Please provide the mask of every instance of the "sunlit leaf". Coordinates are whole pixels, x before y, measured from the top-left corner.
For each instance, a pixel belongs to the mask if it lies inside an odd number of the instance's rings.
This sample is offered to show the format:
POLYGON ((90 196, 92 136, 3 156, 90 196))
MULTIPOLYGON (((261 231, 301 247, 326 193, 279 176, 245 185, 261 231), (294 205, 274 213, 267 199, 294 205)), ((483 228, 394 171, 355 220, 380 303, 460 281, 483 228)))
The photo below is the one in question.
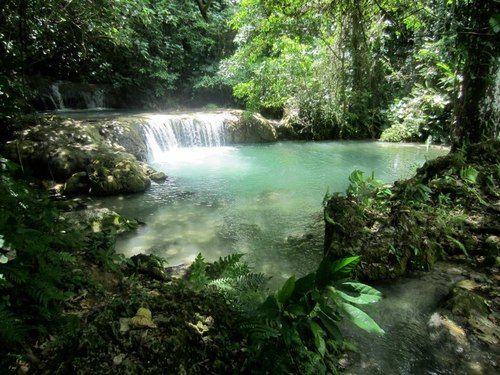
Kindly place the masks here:
POLYGON ((358 308, 348 303, 341 303, 342 309, 352 322, 360 328, 368 332, 377 334, 381 335, 385 333, 379 325, 368 315, 364 312, 358 308))

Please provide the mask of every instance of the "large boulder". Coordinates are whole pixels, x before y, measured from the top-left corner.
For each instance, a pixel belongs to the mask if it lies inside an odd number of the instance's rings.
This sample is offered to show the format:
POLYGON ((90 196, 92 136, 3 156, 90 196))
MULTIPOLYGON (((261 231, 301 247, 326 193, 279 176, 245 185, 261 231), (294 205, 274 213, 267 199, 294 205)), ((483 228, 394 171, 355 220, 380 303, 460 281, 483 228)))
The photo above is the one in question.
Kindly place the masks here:
POLYGON ((273 142, 278 140, 277 131, 273 122, 256 113, 243 112, 239 115, 237 120, 231 121, 227 124, 227 130, 230 142, 243 144, 246 143, 250 143, 273 142))
POLYGON ((87 173, 90 180, 90 193, 93 195, 111 195, 133 193, 143 192, 150 186, 151 181, 142 165, 130 154, 117 152, 109 152, 97 155, 87 167, 87 173))
POLYGON ((132 116, 130 117, 121 117, 100 122, 97 124, 100 133, 106 143, 111 148, 132 154, 140 161, 145 161, 148 153, 147 146, 142 131, 142 129, 146 123, 146 119, 139 116, 132 116))
POLYGON ((18 133, 15 140, 7 142, 4 150, 10 158, 30 167, 36 175, 63 181, 78 172, 84 171, 85 167, 100 150, 102 143, 102 139, 96 128, 77 121, 55 117, 39 119, 36 124, 18 133))
POLYGON ((157 171, 137 159, 144 160, 148 152, 141 133, 144 119, 134 116, 130 118, 122 118, 111 120, 94 120, 80 121, 55 117, 43 117, 34 119, 32 125, 16 134, 16 138, 5 145, 4 150, 8 157, 31 169, 38 177, 64 183, 64 194, 69 195, 87 194, 96 195, 110 195, 142 192, 150 186, 152 180, 160 182, 166 179, 165 174, 157 171))

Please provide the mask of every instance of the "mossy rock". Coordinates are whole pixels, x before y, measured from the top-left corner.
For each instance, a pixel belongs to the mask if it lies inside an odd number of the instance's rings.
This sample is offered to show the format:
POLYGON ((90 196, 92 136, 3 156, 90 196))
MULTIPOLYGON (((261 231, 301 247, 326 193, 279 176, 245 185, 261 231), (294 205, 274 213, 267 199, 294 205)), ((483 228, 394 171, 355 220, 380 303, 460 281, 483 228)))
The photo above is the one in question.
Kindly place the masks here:
MULTIPOLYGON (((135 159, 144 160, 147 155, 147 147, 141 132, 145 119, 140 117, 122 118, 98 121, 92 120, 81 121, 54 116, 50 117, 40 116, 36 118, 29 118, 30 126, 23 125, 23 129, 15 133, 15 139, 7 143, 4 147, 4 153, 13 160, 19 161, 23 166, 28 167, 39 177, 64 182, 77 173, 85 171, 90 164, 103 159, 111 158, 117 153, 130 155, 129 160, 135 159)), ((123 190, 141 191, 143 183, 138 183, 136 178, 131 180, 130 187, 123 190)))
POLYGON ((451 296, 446 303, 446 307, 447 307, 451 310, 453 314, 465 317, 469 317, 474 313, 485 316, 489 313, 489 309, 485 299, 478 294, 473 291, 458 285, 452 289, 451 296))
POLYGON ((65 195, 71 196, 88 193, 90 188, 90 181, 86 172, 79 172, 72 175, 65 183, 63 190, 65 195))
POLYGON ((156 170, 146 163, 140 161, 140 165, 144 173, 153 181, 159 183, 163 182, 167 179, 167 175, 164 173, 156 170))
POLYGON ((227 127, 228 132, 231 143, 251 143, 272 142, 277 141, 278 135, 275 127, 272 122, 268 120, 258 113, 243 112, 236 121, 231 121, 227 127))
POLYGON ((67 222, 72 227, 84 231, 88 231, 94 233, 107 232, 113 232, 117 234, 124 233, 136 229, 139 223, 135 220, 126 218, 107 208, 94 208, 92 209, 87 209, 67 212, 61 215, 61 219, 67 222))
POLYGON ((87 171, 90 181, 91 188, 90 193, 97 196, 123 194, 136 193, 143 192, 151 185, 151 181, 142 167, 132 155, 117 152, 98 155, 87 167, 87 171))
POLYGON ((146 160, 148 153, 147 147, 143 133, 143 128, 147 121, 146 119, 141 117, 132 116, 130 117, 120 117, 115 119, 99 122, 98 127, 99 131, 105 142, 110 148, 129 153, 135 156, 138 160, 142 161, 146 160))

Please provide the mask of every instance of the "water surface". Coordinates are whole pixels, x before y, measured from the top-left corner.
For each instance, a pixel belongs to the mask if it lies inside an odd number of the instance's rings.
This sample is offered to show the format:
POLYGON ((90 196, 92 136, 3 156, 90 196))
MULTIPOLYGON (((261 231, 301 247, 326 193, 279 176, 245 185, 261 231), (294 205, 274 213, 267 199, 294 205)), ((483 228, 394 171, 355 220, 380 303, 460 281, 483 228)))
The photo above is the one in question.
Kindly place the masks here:
POLYGON ((121 213, 138 219, 146 223, 138 232, 120 239, 116 249, 128 257, 138 253, 153 253, 166 258, 171 265, 191 262, 200 251, 209 261, 233 252, 247 253, 246 259, 258 270, 272 275, 277 283, 292 274, 301 275, 316 267, 322 255, 322 201, 326 192, 344 191, 348 185, 348 176, 356 168, 368 173, 374 171, 377 178, 389 182, 408 176, 427 159, 446 153, 445 149, 412 144, 393 144, 377 142, 279 142, 271 144, 213 147, 176 148, 168 150, 151 160, 152 165, 170 176, 166 183, 152 186, 145 194, 108 198, 103 201, 105 205, 121 213))

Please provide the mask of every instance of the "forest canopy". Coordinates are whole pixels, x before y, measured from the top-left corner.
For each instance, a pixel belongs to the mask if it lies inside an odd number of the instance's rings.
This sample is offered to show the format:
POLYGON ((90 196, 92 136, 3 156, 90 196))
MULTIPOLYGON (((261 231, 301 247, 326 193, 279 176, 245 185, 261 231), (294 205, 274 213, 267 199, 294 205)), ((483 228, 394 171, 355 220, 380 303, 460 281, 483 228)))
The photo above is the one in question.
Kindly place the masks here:
POLYGON ((152 1, 147 0, 83 1, 54 0, 44 1, 8 0, 3 2, 0 31, 2 112, 23 107, 30 95, 28 81, 35 76, 46 76, 68 81, 111 84, 127 93, 134 92, 138 107, 165 108, 190 102, 216 102, 237 105, 272 116, 283 116, 307 138, 316 139, 347 138, 380 138, 387 141, 421 141, 450 142, 455 114, 460 113, 470 122, 479 120, 489 134, 498 134, 498 114, 493 109, 494 90, 498 90, 498 36, 500 21, 497 1, 391 0, 330 0, 152 1), (475 97, 479 103, 470 102, 468 114, 459 109, 459 102, 475 97), (462 95, 462 89, 479 90, 472 95, 462 95))

